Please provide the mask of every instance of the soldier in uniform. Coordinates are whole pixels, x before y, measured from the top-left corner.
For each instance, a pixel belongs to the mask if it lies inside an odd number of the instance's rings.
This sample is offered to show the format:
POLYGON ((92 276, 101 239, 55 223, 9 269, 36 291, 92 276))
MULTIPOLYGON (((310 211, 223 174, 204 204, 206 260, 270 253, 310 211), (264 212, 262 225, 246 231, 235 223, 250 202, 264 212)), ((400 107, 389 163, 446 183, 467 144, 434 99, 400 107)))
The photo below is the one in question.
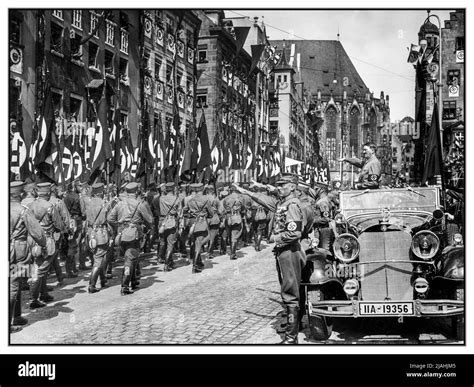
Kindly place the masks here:
POLYGON ((190 221, 191 216, 188 210, 188 206, 189 200, 196 194, 190 188, 190 184, 183 184, 180 188, 180 193, 178 196, 182 199, 181 206, 182 210, 178 217, 179 219, 178 234, 178 238, 179 252, 185 257, 187 257, 187 253, 186 246, 188 240, 191 220, 190 221))
POLYGON ((213 214, 213 209, 210 203, 209 198, 203 195, 203 183, 195 183, 190 185, 190 188, 194 191, 194 195, 190 197, 185 205, 184 212, 189 214, 190 218, 190 225, 189 236, 191 247, 191 257, 193 264, 193 273, 197 273, 201 272, 204 265, 201 258, 201 251, 203 244, 203 242, 208 235, 209 230, 208 225, 208 219, 212 218, 213 214))
POLYGON ((21 291, 22 283, 27 277, 31 259, 30 247, 27 240, 29 236, 40 248, 46 247, 46 236, 41 226, 35 217, 27 207, 21 204, 21 198, 25 184, 19 181, 10 183, 10 282, 9 286, 10 294, 10 299, 9 306, 10 332, 15 332, 21 330, 21 326, 27 324, 27 319, 21 316, 21 291))
MULTIPOLYGON (((107 251, 106 267, 105 272, 106 279, 113 279, 112 271, 113 267, 113 263, 115 260, 115 249, 121 250, 112 244, 107 251)), ((106 213, 108 214, 117 204, 120 200, 118 193, 115 186, 114 186, 112 191, 109 191, 110 200, 107 201, 107 208, 106 213)), ((113 242, 117 234, 117 228, 111 226, 109 229, 110 234, 110 238, 113 242)))
MULTIPOLYGON (((254 212, 252 206, 252 201, 246 194, 241 196, 242 201, 243 227, 243 233, 242 238, 244 242, 244 246, 249 246, 252 242, 254 233, 253 226, 254 212)), ((249 189, 249 183, 244 182, 240 185, 245 189, 249 189)))
POLYGON ((104 183, 97 183, 92 185, 91 200, 86 205, 86 218, 85 225, 87 228, 87 234, 88 246, 94 256, 91 274, 89 282, 88 292, 93 293, 97 292, 96 284, 100 275, 101 288, 106 287, 106 282, 107 254, 109 249, 110 235, 111 234, 107 222, 107 203, 104 199, 104 183))
POLYGON ((229 194, 229 193, 226 187, 219 192, 219 207, 218 211, 220 220, 219 229, 218 233, 220 242, 220 254, 225 255, 227 251, 227 240, 228 236, 226 230, 226 215, 225 210, 223 205, 223 201, 229 194))
POLYGON ((314 222, 315 227, 318 229, 318 234, 319 242, 318 247, 328 250, 330 249, 331 243, 334 236, 329 226, 332 219, 334 218, 338 205, 337 201, 338 195, 337 191, 331 191, 328 193, 321 192, 321 197, 316 203, 315 215, 314 222))
POLYGON ((58 253, 55 256, 52 263, 52 267, 54 270, 59 284, 63 284, 62 283, 64 279, 64 275, 61 268, 59 259, 59 255, 63 244, 63 239, 68 237, 70 230, 70 215, 63 201, 59 196, 59 188, 55 184, 51 188, 51 195, 50 200, 56 207, 64 221, 65 228, 59 232, 55 233, 54 237, 56 244, 56 249, 58 253))
POLYGON ((209 238, 208 255, 209 259, 213 258, 213 251, 216 238, 218 234, 221 220, 219 216, 219 210, 220 202, 217 198, 213 185, 206 185, 205 192, 208 198, 210 204, 213 210, 213 215, 209 222, 209 233, 208 240, 209 238))
POLYGON ((32 309, 45 306, 44 302, 52 301, 54 298, 47 293, 47 276, 57 253, 56 242, 53 235, 60 232, 66 228, 66 219, 63 218, 58 208, 54 203, 50 201, 51 187, 51 183, 41 183, 37 185, 38 189, 38 198, 29 205, 29 209, 39 222, 45 233, 47 245, 45 251, 34 256, 34 264, 32 276, 30 283, 30 302, 29 307, 32 309))
POLYGON ((355 189, 374 189, 379 188, 379 183, 381 175, 381 165, 380 161, 376 158, 376 152, 377 148, 375 144, 371 142, 369 142, 363 145, 363 153, 364 161, 356 158, 341 158, 337 161, 343 162, 347 162, 357 167, 362 169, 359 175, 359 182, 355 184, 355 189))
POLYGON ((150 228, 153 224, 153 215, 149 206, 145 201, 139 201, 136 196, 138 187, 138 183, 128 183, 126 187, 127 196, 123 197, 121 201, 111 210, 107 216, 107 220, 109 224, 118 226, 118 232, 121 238, 120 243, 121 250, 123 250, 125 259, 122 280, 121 295, 132 294, 134 289, 139 285, 136 279, 136 267, 138 263, 139 255, 139 242, 142 231, 142 224, 146 223, 150 228), (130 290, 130 282, 132 287, 130 290))
MULTIPOLYGON (((93 264, 93 256, 90 250, 87 245, 86 241, 87 237, 86 235, 87 227, 83 226, 80 238, 79 245, 79 270, 88 270, 86 263, 88 258, 91 262, 91 267, 93 264)), ((83 223, 86 217, 85 210, 90 204, 91 198, 91 193, 90 189, 91 187, 87 184, 82 184, 79 195, 84 211, 83 223)))
POLYGON ((78 276, 76 262, 79 261, 79 245, 82 239, 82 224, 85 217, 85 211, 84 202, 79 198, 80 182, 75 181, 68 187, 68 191, 65 195, 63 200, 71 216, 72 233, 67 240, 67 252, 65 268, 66 267, 67 278, 73 278, 78 276))
POLYGON ((22 205, 27 206, 36 199, 37 195, 37 187, 35 182, 28 182, 30 183, 25 183, 24 190, 25 195, 21 203, 22 205))
POLYGON ((241 195, 237 191, 237 185, 232 185, 229 190, 231 194, 222 200, 221 205, 223 208, 221 212, 225 212, 226 222, 224 237, 226 239, 230 236, 231 247, 230 256, 231 260, 237 259, 236 254, 237 246, 243 230, 242 211, 243 200, 241 195))
POLYGON ((159 207, 159 243, 158 260, 164 262, 164 271, 170 271, 174 268, 173 253, 174 248, 177 238, 178 218, 178 214, 182 211, 180 197, 174 194, 175 183, 169 181, 162 189, 162 194, 159 199, 158 203, 159 207))

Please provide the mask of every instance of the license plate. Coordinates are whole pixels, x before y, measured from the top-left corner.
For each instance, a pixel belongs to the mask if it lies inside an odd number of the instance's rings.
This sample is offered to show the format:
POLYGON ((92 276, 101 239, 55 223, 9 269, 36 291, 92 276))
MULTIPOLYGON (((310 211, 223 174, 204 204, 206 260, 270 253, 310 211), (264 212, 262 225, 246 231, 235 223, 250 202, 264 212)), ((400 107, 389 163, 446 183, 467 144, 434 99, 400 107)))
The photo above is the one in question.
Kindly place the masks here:
POLYGON ((385 316, 391 316, 412 315, 414 314, 412 302, 395 303, 385 302, 374 302, 370 303, 366 302, 359 302, 359 315, 369 315, 378 316, 376 315, 385 316))

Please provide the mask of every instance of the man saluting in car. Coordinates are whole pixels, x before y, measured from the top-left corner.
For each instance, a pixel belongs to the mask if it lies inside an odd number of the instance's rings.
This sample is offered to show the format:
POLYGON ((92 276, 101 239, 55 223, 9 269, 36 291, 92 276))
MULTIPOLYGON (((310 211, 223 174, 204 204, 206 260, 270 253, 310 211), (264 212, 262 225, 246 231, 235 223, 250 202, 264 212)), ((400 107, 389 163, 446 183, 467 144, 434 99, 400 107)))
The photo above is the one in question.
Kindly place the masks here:
POLYGON ((376 158, 376 145, 371 142, 367 142, 363 147, 363 153, 364 161, 356 158, 341 158, 337 160, 340 162, 347 162, 357 167, 362 169, 359 175, 359 182, 355 184, 355 189, 374 189, 379 188, 379 182, 381 175, 381 165, 380 161, 376 158))

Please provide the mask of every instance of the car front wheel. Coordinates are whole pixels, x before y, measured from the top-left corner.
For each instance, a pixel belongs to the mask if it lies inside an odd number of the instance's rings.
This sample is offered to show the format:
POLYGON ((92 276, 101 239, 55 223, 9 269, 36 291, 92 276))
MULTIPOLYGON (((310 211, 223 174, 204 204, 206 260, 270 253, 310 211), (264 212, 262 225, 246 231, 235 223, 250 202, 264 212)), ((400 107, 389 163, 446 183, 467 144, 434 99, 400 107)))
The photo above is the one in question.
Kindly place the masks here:
MULTIPOLYGON (((456 339, 460 341, 464 341, 465 337, 464 338, 465 328, 465 320, 464 315, 460 315, 458 316, 453 316, 452 319, 452 331, 453 335, 456 339)), ((456 301, 463 301, 464 303, 464 288, 456 287, 454 296, 456 301)))

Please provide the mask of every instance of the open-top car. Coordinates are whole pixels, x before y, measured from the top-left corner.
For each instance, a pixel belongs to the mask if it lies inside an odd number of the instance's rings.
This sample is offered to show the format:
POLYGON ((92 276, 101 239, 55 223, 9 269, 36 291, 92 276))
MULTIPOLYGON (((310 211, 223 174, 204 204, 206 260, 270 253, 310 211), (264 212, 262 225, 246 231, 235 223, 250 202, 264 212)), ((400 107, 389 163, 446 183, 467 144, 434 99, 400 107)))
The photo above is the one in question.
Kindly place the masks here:
POLYGON ((325 340, 331 335, 333 318, 356 318, 379 317, 398 318, 451 317, 454 337, 464 340, 464 252, 463 239, 456 225, 450 222, 450 215, 443 212, 440 202, 440 187, 399 188, 340 192, 340 210, 331 225, 332 237, 329 249, 314 249, 307 252, 308 263, 301 283, 305 290, 307 311, 311 335, 315 340, 325 340))

